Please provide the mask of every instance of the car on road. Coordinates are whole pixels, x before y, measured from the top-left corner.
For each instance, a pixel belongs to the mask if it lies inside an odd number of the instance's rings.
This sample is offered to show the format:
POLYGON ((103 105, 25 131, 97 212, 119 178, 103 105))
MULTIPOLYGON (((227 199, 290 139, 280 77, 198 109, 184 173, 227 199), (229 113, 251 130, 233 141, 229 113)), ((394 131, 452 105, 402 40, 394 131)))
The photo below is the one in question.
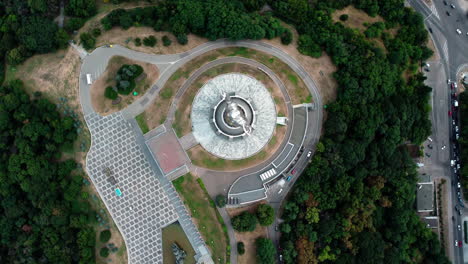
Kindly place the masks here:
POLYGON ((432 28, 428 28, 428 30, 430 33, 434 33, 433 32, 432 28))
POLYGON ((458 240, 455 240, 455 246, 458 247, 458 240))
POLYGON ((459 181, 457 184, 457 188, 461 188, 461 183, 459 181))
POLYGON ((428 140, 432 142, 434 140, 430 137, 428 137, 428 140))
POLYGON ((288 176, 286 179, 286 181, 288 181, 289 182, 292 178, 292 176, 288 176))
POLYGON ((461 35, 462 33, 460 29, 456 29, 457 34, 461 35))
POLYGON ((311 156, 312 152, 310 150, 307 154, 307 158, 309 158, 311 156))
POLYGON ((282 187, 278 192, 279 195, 283 190, 282 187))
POLYGON ((457 126, 455 126, 455 131, 458 132, 459 131, 459 127, 457 126))
POLYGON ((278 225, 275 225, 275 231, 279 231, 279 229, 278 225))

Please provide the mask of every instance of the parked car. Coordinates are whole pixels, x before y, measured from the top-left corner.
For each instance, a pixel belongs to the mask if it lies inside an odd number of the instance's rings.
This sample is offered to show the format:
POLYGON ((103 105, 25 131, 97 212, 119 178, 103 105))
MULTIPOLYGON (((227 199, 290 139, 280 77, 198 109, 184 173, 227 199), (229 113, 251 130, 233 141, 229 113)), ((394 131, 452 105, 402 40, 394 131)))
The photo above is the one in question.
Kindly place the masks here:
POLYGON ((293 169, 291 172, 292 175, 295 175, 297 171, 296 169, 293 169))
POLYGON ((443 2, 445 6, 446 5, 448 4, 447 1, 444 0, 443 2))
POLYGON ((455 240, 455 246, 458 247, 458 240, 455 240))
POLYGON ((288 181, 289 182, 292 178, 292 176, 288 176, 286 179, 286 181, 288 181))
POLYGON ((307 154, 307 158, 309 158, 311 156, 312 152, 310 150, 307 154))
POLYGON ((453 9, 455 9, 455 5, 451 4, 450 3, 450 7, 453 9))
POLYGON ((458 225, 458 230, 461 231, 461 225, 458 225))
MULTIPOLYGON (((462 33, 460 29, 456 29, 457 34, 461 35, 462 33)), ((447 14, 451 14, 449 13, 447 12, 447 14)))

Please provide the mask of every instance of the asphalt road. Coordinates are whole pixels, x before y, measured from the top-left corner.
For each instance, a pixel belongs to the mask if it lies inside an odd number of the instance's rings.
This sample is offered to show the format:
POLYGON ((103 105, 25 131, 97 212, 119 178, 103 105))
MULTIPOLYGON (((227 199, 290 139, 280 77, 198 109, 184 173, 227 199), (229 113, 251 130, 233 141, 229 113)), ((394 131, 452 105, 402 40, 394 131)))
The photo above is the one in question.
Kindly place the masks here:
MULTIPOLYGON (((453 157, 454 135, 451 116, 450 118, 448 112, 452 106, 451 91, 446 79, 455 80, 460 67, 468 61, 468 18, 456 0, 446 0, 447 5, 441 0, 432 0, 433 6, 427 6, 423 0, 409 0, 410 5, 418 12, 423 15, 426 26, 432 31, 431 36, 441 57, 441 61, 431 63, 431 72, 427 73, 428 78, 427 82, 433 89, 431 121, 433 125, 433 142, 426 142, 426 152, 431 152, 431 158, 426 157, 426 172, 431 175, 447 179, 450 186, 448 196, 448 208, 444 210, 447 214, 449 235, 448 233, 449 256, 453 263, 465 263, 463 249, 468 247, 465 243, 463 248, 455 246, 455 240, 463 242, 463 234, 458 229, 458 225, 462 225, 462 216, 453 208, 459 203, 458 198, 457 178, 450 166, 450 161, 453 157), (433 150, 427 150, 427 144, 435 145, 433 150), (456 33, 458 28, 462 34, 456 33)), ((463 215, 468 215, 468 210, 462 209, 463 215)), ((454 111, 452 115, 458 117, 458 112, 454 111)))

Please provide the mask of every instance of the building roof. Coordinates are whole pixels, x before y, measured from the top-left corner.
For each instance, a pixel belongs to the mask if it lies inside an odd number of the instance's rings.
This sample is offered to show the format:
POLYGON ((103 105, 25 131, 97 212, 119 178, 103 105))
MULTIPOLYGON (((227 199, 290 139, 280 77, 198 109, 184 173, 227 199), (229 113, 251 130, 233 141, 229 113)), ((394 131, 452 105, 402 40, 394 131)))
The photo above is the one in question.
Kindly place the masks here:
POLYGON ((418 212, 430 212, 434 210, 434 186, 433 182, 429 182, 431 183, 418 183, 417 186, 417 208, 418 212))
POLYGON ((430 217, 426 217, 422 218, 422 220, 426 225, 427 228, 438 228, 439 226, 439 220, 437 216, 428 216, 430 217))

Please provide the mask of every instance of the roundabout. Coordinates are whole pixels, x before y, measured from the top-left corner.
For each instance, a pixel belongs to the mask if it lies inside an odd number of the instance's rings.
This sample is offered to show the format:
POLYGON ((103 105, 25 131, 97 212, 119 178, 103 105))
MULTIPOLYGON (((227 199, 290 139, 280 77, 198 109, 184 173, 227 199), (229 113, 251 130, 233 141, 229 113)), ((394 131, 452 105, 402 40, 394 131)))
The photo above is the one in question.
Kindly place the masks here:
MULTIPOLYGON (((87 156, 86 168, 89 175, 126 241, 130 261, 160 263, 162 258, 160 234, 162 227, 179 220, 197 254, 197 260, 210 259, 210 253, 170 181, 189 172, 202 178, 211 197, 223 192, 228 198, 228 206, 235 207, 265 199, 273 199, 281 193, 269 193, 270 186, 290 176, 297 176, 305 167, 305 151, 312 151, 320 136, 322 118, 321 99, 316 86, 305 70, 293 59, 279 49, 266 43, 254 41, 242 41, 234 42, 221 40, 204 44, 188 52, 171 55, 154 55, 137 52, 118 46, 97 49, 83 59, 80 77, 80 100, 85 118, 92 136, 92 145, 87 156), (100 116, 92 107, 90 97, 90 85, 85 82, 87 73, 96 79, 102 74, 110 58, 117 55, 157 65, 161 76, 145 94, 123 110, 107 116, 100 116), (314 102, 292 102, 287 85, 269 66, 249 58, 234 56, 216 59, 202 65, 194 71, 189 73, 184 83, 176 89, 163 123, 144 134, 134 118, 142 112, 157 98, 173 74, 191 60, 211 51, 227 47, 243 47, 262 52, 285 63, 304 83, 314 102), (281 98, 272 97, 268 88, 259 86, 257 96, 249 90, 258 80, 241 73, 252 85, 238 86, 239 82, 234 81, 229 85, 215 79, 227 75, 240 74, 233 72, 215 76, 204 85, 213 85, 215 92, 205 93, 201 87, 192 100, 189 118, 192 130, 178 138, 173 128, 178 104, 183 100, 185 92, 196 78, 214 66, 227 63, 243 63, 264 72, 278 87, 281 98), (238 163, 248 160, 256 162, 236 171, 219 171, 194 165, 189 152, 200 145, 204 150, 217 158, 238 163), (275 131, 283 127, 285 131, 275 151, 268 153, 264 150, 271 144, 275 131), (112 168, 116 182, 110 183, 103 172, 103 167, 112 168), (278 102, 285 104, 285 110, 280 117, 278 110, 278 102), (114 195, 115 184, 122 192, 121 198, 114 195), (213 138, 223 143, 213 144, 213 138), (252 139, 256 142, 241 143, 252 139), (263 158, 255 160, 261 153, 263 158), (223 87, 238 87, 230 89, 223 87)), ((287 195, 287 190, 280 195, 287 195)))

